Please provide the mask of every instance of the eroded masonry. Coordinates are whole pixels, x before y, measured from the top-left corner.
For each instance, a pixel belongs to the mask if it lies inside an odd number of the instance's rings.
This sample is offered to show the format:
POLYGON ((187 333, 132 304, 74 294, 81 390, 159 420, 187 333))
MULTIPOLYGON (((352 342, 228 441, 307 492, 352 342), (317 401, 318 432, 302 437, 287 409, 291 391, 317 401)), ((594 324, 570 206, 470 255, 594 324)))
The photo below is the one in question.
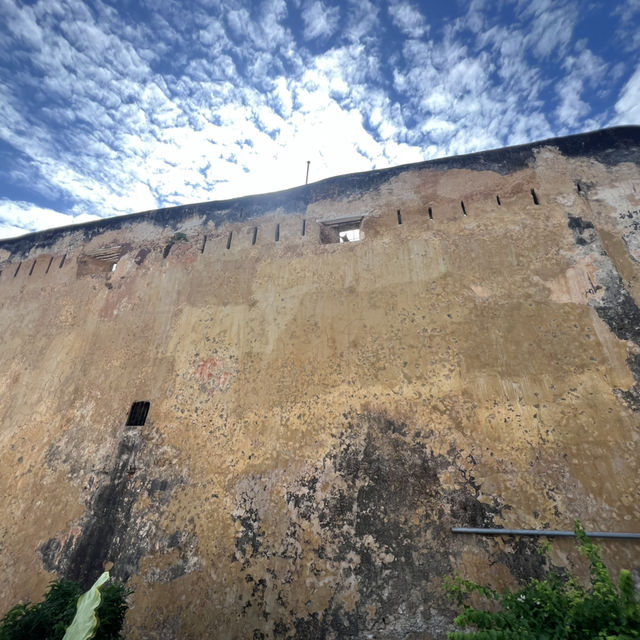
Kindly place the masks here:
MULTIPOLYGON (((0 241, 0 570, 0 611, 23 599, 37 599, 56 574, 91 583, 106 565, 135 590, 127 620, 127 638, 443 638, 453 614, 440 585, 453 572, 498 585, 541 574, 547 564, 577 567, 579 560, 572 540, 558 540, 549 558, 537 553, 537 539, 453 534, 451 527, 571 528, 577 518, 591 531, 640 531, 640 127, 626 127, 465 156, 340 177, 278 193, 155 211, 0 241)), ((640 570, 640 541, 611 540, 603 544, 609 567, 640 570)))

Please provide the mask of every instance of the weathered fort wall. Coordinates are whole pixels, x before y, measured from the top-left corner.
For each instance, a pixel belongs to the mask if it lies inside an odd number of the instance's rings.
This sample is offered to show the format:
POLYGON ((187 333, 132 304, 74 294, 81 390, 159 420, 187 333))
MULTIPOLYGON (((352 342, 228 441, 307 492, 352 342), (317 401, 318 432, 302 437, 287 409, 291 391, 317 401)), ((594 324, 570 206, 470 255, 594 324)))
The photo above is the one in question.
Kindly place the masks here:
MULTIPOLYGON (((442 577, 460 570, 468 578, 504 584, 542 572, 546 562, 569 567, 579 562, 572 541, 558 541, 547 561, 531 539, 453 535, 451 526, 570 529, 577 517, 591 530, 640 531, 640 308, 640 128, 626 127, 466 156, 335 178, 285 192, 150 212, 0 241, 0 610, 22 599, 37 599, 55 574, 91 582, 106 564, 134 589, 127 625, 128 638, 442 638, 453 616, 441 589, 442 577), (362 241, 325 244, 328 222, 361 217, 362 241), (144 425, 125 426, 135 401, 150 402, 144 425)), ((604 543, 606 561, 614 568, 640 569, 640 546, 636 540, 604 543)))

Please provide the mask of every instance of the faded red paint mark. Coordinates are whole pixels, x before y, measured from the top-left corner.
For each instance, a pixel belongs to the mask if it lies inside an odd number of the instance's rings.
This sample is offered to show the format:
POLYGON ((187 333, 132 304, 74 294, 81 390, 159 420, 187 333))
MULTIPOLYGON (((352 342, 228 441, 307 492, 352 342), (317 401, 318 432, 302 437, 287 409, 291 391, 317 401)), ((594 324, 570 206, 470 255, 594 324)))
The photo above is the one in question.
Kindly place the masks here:
POLYGON ((226 391, 230 384, 235 372, 234 368, 228 360, 219 356, 215 356, 203 360, 199 362, 195 369, 194 374, 198 380, 209 388, 211 392, 216 391, 226 391))
POLYGON ((188 266, 193 264, 197 259, 200 254, 200 250, 193 243, 182 241, 178 241, 173 244, 170 252, 168 256, 168 261, 173 265, 179 265, 188 266))

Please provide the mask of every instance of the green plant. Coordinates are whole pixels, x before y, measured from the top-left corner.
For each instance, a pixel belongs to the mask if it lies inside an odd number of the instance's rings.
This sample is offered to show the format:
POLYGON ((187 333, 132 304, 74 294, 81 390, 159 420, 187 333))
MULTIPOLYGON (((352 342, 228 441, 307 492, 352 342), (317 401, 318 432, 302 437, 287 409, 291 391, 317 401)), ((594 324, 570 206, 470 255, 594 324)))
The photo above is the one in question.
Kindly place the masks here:
POLYGON ((104 572, 89 590, 81 595, 78 599, 75 617, 67 629, 64 636, 63 640, 89 640, 94 637, 99 623, 96 612, 101 602, 101 593, 100 589, 109 578, 109 572, 104 572))
POLYGON ((116 582, 105 584, 104 574, 86 595, 93 592, 92 597, 86 598, 84 602, 93 601, 87 609, 83 608, 83 613, 91 615, 95 610, 99 623, 96 630, 84 628, 84 634, 65 636, 65 632, 73 621, 83 596, 83 590, 77 583, 63 578, 51 583, 43 601, 35 604, 26 603, 14 606, 0 621, 0 640, 63 640, 85 640, 92 637, 96 640, 119 640, 127 608, 126 599, 130 592, 120 583, 116 582), (101 598, 96 604, 96 584, 100 590, 101 598), (86 635, 94 630, 96 635, 86 635))
POLYGON ((544 580, 530 580, 526 585, 514 592, 508 591, 501 593, 457 576, 447 581, 445 588, 458 605, 464 607, 462 612, 453 622, 464 631, 453 631, 448 634, 449 640, 585 640, 590 638, 608 640, 628 640, 640 637, 640 605, 629 571, 622 571, 617 586, 613 581, 606 566, 602 560, 600 548, 590 541, 580 523, 576 522, 575 529, 579 551, 588 559, 590 566, 590 583, 587 588, 575 576, 561 576, 551 571, 544 580), (468 604, 469 596, 474 593, 491 602, 490 610, 476 608, 468 604))

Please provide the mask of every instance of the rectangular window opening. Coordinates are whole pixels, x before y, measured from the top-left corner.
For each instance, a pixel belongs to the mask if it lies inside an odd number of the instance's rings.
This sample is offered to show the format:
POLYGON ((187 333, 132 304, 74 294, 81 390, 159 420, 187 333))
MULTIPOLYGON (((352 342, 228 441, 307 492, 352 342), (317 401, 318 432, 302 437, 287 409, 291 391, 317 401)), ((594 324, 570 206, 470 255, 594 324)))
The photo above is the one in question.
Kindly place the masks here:
POLYGON ((356 242, 362 240, 361 224, 364 216, 348 217, 331 220, 320 221, 320 240, 322 244, 356 242))
POLYGON ((256 244, 258 232, 258 228, 257 226, 253 228, 252 243, 251 241, 252 246, 256 244))
POLYGON ((433 220, 433 214, 432 207, 429 207, 428 210, 429 219, 432 220, 433 220))
POLYGON ((144 426, 146 421, 150 406, 150 401, 137 401, 132 404, 126 424, 126 426, 144 426))
POLYGON ((280 224, 278 224, 276 225, 275 234, 275 242, 279 242, 280 238, 280 224))
POLYGON ((539 205, 539 200, 534 188, 531 189, 531 194, 533 201, 535 205, 539 205))
POLYGON ((467 213, 465 205, 463 201, 461 201, 461 208, 464 216, 467 216, 467 213))
POLYGON ((303 219, 302 222, 302 231, 301 235, 304 236, 306 235, 306 219, 303 219))
POLYGON ((400 226, 402 223, 402 218, 400 210, 397 210, 397 221, 400 226))

